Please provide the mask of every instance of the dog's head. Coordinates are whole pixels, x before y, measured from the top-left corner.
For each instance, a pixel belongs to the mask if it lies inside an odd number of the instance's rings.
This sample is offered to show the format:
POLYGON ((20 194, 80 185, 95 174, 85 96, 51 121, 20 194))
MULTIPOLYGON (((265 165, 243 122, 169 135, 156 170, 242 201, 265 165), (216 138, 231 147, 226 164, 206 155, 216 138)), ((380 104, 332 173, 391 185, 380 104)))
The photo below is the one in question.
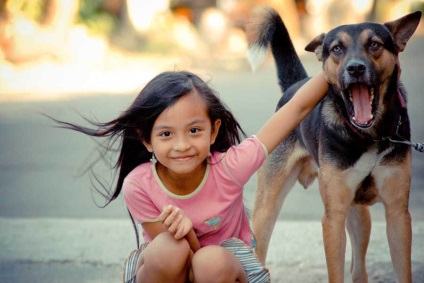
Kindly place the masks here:
POLYGON ((306 51, 315 52, 318 59, 323 62, 323 67, 328 80, 337 90, 343 100, 346 110, 352 124, 359 128, 366 129, 373 125, 384 98, 391 80, 400 77, 400 68, 397 54, 405 49, 406 44, 417 28, 421 17, 421 11, 407 15, 394 21, 381 24, 368 22, 358 24, 339 26, 326 34, 322 34, 315 38, 305 47, 306 51))

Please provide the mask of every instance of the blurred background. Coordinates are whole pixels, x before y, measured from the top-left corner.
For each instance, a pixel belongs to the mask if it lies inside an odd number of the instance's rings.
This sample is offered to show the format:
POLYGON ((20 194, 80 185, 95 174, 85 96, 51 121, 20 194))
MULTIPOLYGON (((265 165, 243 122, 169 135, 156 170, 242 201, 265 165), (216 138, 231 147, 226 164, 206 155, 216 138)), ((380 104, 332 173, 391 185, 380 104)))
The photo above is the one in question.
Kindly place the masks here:
MULTIPOLYGON (((70 92, 74 93, 99 90, 115 93, 130 90, 139 82, 128 77, 113 81, 103 79, 113 75, 119 70, 140 69, 141 64, 156 67, 168 64, 181 68, 186 67, 217 68, 233 70, 248 68, 245 58, 247 46, 244 27, 252 7, 260 3, 267 3, 275 8, 282 16, 300 53, 308 41, 322 32, 341 24, 368 21, 384 22, 395 19, 411 11, 424 9, 424 0, 266 0, 131 0, 0 0, 0 101, 34 98, 36 91, 45 97, 59 98, 70 92), (40 75, 51 78, 46 84, 39 81, 40 75)), ((149 74, 147 70, 138 70, 137 74, 152 75, 156 70, 149 74)))
MULTIPOLYGON (((219 93, 249 135, 254 134, 273 112, 281 94, 278 86, 272 55, 256 73, 252 73, 246 59, 247 45, 244 28, 253 7, 260 3, 266 3, 274 7, 282 16, 308 73, 313 74, 322 67, 313 54, 302 50, 312 38, 338 25, 368 21, 384 22, 396 19, 410 12, 424 9, 424 0, 194 0, 0 0, 0 282, 120 282, 123 261, 136 244, 133 230, 122 196, 104 208, 105 199, 94 191, 86 166, 98 160, 97 142, 78 133, 55 128, 52 122, 41 114, 47 114, 61 120, 84 124, 83 116, 100 121, 113 119, 129 106, 139 91, 152 77, 165 70, 187 69, 199 74, 219 93)), ((273 235, 268 262, 274 282, 326 282, 326 271, 320 221, 323 209, 316 181, 307 191, 296 185, 283 207, 273 235)), ((409 93, 408 109, 411 119, 412 139, 415 143, 424 141, 423 113, 424 29, 422 22, 401 55, 402 79, 409 93)), ((424 155, 413 150, 413 175, 411 188, 410 209, 413 220, 413 282, 424 282, 424 155)), ((371 210, 374 222, 367 262, 371 282, 395 282, 385 232, 384 211, 381 204, 375 204, 371 210)), ((113 186, 113 163, 117 156, 111 156, 95 168, 100 177, 113 186)), ((245 189, 246 206, 250 211, 253 206, 256 176, 252 176, 245 189)), ((348 276, 350 258, 347 251, 345 271, 348 276)))

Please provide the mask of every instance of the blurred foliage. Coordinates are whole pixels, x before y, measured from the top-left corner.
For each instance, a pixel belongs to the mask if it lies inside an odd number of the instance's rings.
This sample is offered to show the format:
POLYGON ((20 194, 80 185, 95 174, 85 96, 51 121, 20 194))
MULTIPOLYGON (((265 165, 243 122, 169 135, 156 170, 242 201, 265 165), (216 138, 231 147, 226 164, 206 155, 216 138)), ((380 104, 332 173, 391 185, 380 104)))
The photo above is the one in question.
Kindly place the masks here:
MULTIPOLYGON (((92 33, 109 34, 114 31, 118 23, 118 20, 116 16, 111 14, 104 9, 104 5, 107 0, 79 0, 79 10, 77 19, 77 23, 85 25, 92 33)), ((48 4, 48 0, 9 0, 7 4, 9 9, 12 11, 19 11, 30 19, 38 22, 42 21, 48 4)))
POLYGON ((8 0, 7 5, 8 9, 13 12, 20 12, 30 19, 37 21, 41 21, 43 18, 45 9, 46 1, 44 0, 8 0))
POLYGON ((104 8, 104 4, 107 0, 80 0, 80 3, 78 19, 78 23, 84 24, 91 31, 95 33, 105 34, 109 34, 115 30, 118 23, 117 17, 107 12, 104 8))
POLYGON ((424 1, 414 1, 411 6, 413 7, 411 7, 412 9, 410 10, 414 11, 419 10, 423 12, 424 12, 424 1))

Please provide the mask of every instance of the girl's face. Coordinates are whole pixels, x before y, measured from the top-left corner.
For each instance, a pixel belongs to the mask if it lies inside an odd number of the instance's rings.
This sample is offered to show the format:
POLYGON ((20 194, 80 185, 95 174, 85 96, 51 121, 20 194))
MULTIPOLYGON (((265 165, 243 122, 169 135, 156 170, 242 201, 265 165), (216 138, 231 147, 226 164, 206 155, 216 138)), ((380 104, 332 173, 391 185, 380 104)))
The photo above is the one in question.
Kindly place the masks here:
POLYGON ((147 149, 155 154, 160 166, 164 166, 171 174, 180 175, 203 173, 204 168, 203 164, 209 153, 211 144, 214 143, 222 120, 216 120, 213 126, 207 113, 207 107, 201 96, 196 93, 190 93, 180 98, 176 103, 165 110, 159 115, 154 124, 152 130, 150 143, 143 142, 147 149))

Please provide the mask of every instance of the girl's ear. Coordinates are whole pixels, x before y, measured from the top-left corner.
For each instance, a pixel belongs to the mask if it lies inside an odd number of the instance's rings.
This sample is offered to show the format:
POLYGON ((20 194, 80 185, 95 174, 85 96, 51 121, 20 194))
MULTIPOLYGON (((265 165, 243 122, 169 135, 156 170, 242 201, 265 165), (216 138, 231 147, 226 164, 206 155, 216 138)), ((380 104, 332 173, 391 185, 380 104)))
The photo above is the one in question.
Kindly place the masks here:
POLYGON ((142 141, 143 145, 146 147, 149 152, 153 152, 153 148, 152 148, 151 144, 143 140, 142 141))
POLYGON ((210 144, 214 144, 215 141, 218 134, 221 123, 221 119, 217 119, 212 126, 211 136, 210 143, 210 144))
POLYGON ((147 149, 149 152, 153 152, 153 150, 151 144, 145 141, 142 137, 141 131, 139 129, 135 130, 137 131, 137 133, 143 144, 147 149))

